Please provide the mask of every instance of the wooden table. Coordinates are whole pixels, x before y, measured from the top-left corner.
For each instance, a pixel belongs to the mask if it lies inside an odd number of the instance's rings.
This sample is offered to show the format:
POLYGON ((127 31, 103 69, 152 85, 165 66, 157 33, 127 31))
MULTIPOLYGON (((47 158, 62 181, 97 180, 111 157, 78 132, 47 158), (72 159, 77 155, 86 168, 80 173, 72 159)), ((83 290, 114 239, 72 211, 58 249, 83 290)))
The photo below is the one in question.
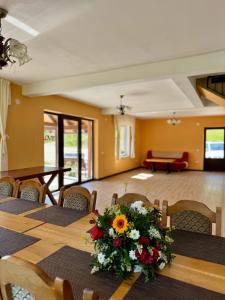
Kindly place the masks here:
POLYGON ((152 164, 152 170, 155 171, 156 171, 156 163, 165 163, 167 167, 167 173, 170 173, 171 169, 171 164, 176 160, 174 159, 155 158, 150 158, 152 159, 148 159, 144 160, 147 162, 151 162, 152 164))
POLYGON ((71 170, 71 168, 57 167, 51 167, 37 166, 39 167, 34 167, 21 169, 5 171, 0 172, 0 178, 6 176, 10 176, 14 178, 16 180, 23 180, 35 178, 38 178, 41 184, 45 184, 46 183, 47 187, 47 194, 51 200, 52 204, 57 204, 57 203, 49 188, 50 185, 53 181, 56 176, 63 173, 71 170), (51 175, 48 181, 46 182, 45 181, 43 177, 47 175, 51 175))
MULTIPOLYGON (((17 256, 32 262, 36 264, 53 253, 66 245, 74 248, 88 252, 93 252, 93 243, 87 243, 83 237, 87 238, 90 236, 85 232, 94 226, 88 222, 94 215, 90 214, 66 227, 62 227, 46 223, 32 228, 25 233, 41 240, 13 254, 17 256)), ((220 293, 225 294, 225 266, 193 258, 180 255, 177 254, 171 266, 167 266, 161 273, 162 275, 197 286, 220 293)), ((5 213, 0 213, 0 226, 22 232, 21 231, 21 220, 29 219, 24 215, 12 215, 5 213)), ((118 288, 113 294, 110 299, 115 300, 123 299, 140 275, 135 273, 135 276, 128 280, 122 282, 118 288)), ((28 215, 30 212, 26 212, 28 215)), ((32 223, 35 220, 31 220, 32 223)))

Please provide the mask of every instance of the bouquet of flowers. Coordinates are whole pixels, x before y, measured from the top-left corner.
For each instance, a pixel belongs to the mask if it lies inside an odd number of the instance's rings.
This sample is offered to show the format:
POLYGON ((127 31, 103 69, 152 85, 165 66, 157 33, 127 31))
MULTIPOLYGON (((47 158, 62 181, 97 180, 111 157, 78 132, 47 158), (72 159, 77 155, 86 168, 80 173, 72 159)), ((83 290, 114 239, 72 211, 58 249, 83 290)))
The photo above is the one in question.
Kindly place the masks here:
POLYGON ((92 221, 95 225, 92 230, 91 235, 95 247, 95 251, 93 255, 92 268, 91 274, 100 271, 107 271, 114 272, 118 278, 126 279, 134 272, 142 272, 145 276, 145 282, 154 279, 156 270, 162 270, 166 265, 172 261, 173 257, 168 246, 172 241, 170 228, 164 228, 161 221, 161 213, 158 207, 144 207, 143 201, 136 201, 129 207, 116 205, 106 209, 103 215, 97 214, 97 219, 92 221))

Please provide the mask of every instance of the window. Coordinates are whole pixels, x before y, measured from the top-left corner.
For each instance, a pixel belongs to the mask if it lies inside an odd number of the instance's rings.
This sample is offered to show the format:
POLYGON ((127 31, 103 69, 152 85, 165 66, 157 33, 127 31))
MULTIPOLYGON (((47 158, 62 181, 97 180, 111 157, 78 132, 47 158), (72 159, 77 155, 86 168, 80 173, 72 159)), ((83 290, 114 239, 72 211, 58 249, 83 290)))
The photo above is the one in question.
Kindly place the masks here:
POLYGON ((120 125, 119 130, 119 158, 122 158, 130 156, 130 126, 124 125, 120 125))
POLYGON ((216 129, 206 129, 206 133, 205 150, 205 158, 214 159, 223 159, 224 157, 224 133, 225 135, 224 129, 220 128, 216 129))

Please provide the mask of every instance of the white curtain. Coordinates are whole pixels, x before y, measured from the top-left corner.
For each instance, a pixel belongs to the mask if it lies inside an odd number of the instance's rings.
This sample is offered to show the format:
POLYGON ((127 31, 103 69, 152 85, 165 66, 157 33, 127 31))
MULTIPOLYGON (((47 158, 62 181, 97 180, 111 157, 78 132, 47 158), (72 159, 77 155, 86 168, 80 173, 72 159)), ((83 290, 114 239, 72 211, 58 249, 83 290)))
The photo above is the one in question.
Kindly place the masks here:
POLYGON ((11 104, 11 96, 10 83, 9 81, 4 79, 0 79, 0 171, 3 171, 8 170, 8 162, 7 141, 6 126, 8 110, 8 105, 11 104))
POLYGON ((130 156, 131 158, 135 158, 135 118, 131 116, 127 115, 116 115, 114 116, 116 135, 117 138, 116 143, 116 154, 118 159, 119 157, 119 151, 120 147, 119 142, 120 141, 119 134, 119 130, 120 126, 124 125, 130 127, 131 138, 130 143, 130 156))

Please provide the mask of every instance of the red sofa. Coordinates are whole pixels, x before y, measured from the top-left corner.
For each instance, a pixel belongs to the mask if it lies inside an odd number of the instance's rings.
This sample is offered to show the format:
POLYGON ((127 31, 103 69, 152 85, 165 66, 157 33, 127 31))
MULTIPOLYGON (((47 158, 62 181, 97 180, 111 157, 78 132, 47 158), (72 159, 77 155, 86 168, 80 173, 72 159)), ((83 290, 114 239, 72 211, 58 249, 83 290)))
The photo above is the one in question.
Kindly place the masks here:
MULTIPOLYGON (((151 150, 147 152, 147 158, 145 159, 158 158, 171 158, 176 160, 172 163, 171 162, 170 170, 173 171, 180 171, 186 169, 188 166, 188 152, 167 152, 151 151, 151 150)), ((167 169, 167 165, 166 163, 158 162, 156 163, 155 164, 155 169, 158 170, 165 170, 167 169)), ((152 163, 145 160, 143 163, 146 168, 152 169, 152 163)))

